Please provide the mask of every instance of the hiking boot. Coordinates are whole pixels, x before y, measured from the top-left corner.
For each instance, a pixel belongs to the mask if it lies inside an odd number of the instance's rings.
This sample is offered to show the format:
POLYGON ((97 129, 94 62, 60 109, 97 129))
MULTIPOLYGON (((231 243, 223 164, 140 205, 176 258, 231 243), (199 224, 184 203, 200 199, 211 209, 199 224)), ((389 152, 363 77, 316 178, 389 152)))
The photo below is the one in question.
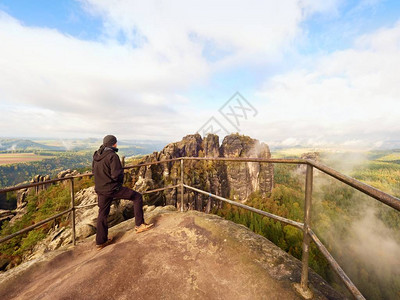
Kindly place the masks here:
POLYGON ((149 230, 150 229, 155 225, 153 224, 148 224, 144 223, 139 226, 135 226, 135 232, 138 233, 149 230))
POLYGON ((96 245, 97 250, 100 250, 107 246, 111 244, 113 240, 113 238, 109 238, 106 242, 102 244, 96 245))

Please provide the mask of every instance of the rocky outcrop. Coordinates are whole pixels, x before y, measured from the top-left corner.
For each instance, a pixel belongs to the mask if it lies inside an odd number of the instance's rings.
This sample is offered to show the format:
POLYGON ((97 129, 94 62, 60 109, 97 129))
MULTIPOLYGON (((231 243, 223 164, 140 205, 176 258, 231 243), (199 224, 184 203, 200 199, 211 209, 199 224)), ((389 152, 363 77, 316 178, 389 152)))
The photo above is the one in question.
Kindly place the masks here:
MULTIPOLYGON (((271 164, 246 162, 244 163, 227 163, 227 178, 229 189, 228 189, 235 200, 245 200, 252 192, 259 191, 264 194, 270 193, 273 187, 273 165, 271 164)), ((249 137, 236 134, 232 134, 224 138, 220 151, 222 157, 235 158, 242 158, 246 157, 259 158, 267 159, 272 157, 268 146, 267 145, 249 137)))
MULTIPOLYGON (((45 190, 51 186, 51 184, 42 184, 44 185, 40 185, 33 187, 29 188, 21 189, 17 191, 17 209, 23 209, 26 205, 26 198, 30 191, 34 190, 37 193, 43 190, 45 190)), ((50 180, 51 179, 49 175, 38 175, 40 174, 33 176, 33 179, 28 182, 25 182, 21 184, 43 183, 50 180)), ((74 176, 80 174, 75 170, 71 171, 69 168, 68 170, 62 171, 57 174, 56 178, 59 179, 70 176, 74 176)))
MULTIPOLYGON (((273 165, 262 163, 199 161, 186 160, 184 164, 185 176, 185 183, 212 193, 242 201, 246 201, 250 194, 256 191, 266 194, 270 193, 273 187, 273 165)), ((144 157, 138 164, 184 157, 206 157, 213 158, 217 157, 236 158, 252 157, 261 158, 271 158, 270 150, 267 145, 249 137, 237 134, 226 136, 220 147, 218 135, 208 134, 203 140, 199 134, 185 136, 180 142, 168 144, 163 150, 144 157)), ((127 175, 127 184, 132 186, 140 192, 175 184, 180 181, 180 166, 178 162, 169 162, 130 170, 127 175)), ((179 206, 180 193, 179 188, 156 194, 151 194, 147 200, 149 204, 162 205, 169 204, 179 206)), ((210 204, 208 197, 189 192, 184 194, 188 209, 209 210, 210 204)))
POLYGON ((316 161, 316 162, 320 162, 320 153, 318 152, 306 152, 301 155, 301 159, 306 159, 316 161))
MULTIPOLYGON (((44 183, 44 184, 28 188, 21 189, 16 192, 17 206, 15 210, 14 209, 15 216, 9 220, 12 225, 16 221, 22 218, 26 211, 27 201, 27 197, 31 192, 38 193, 51 187, 51 183, 46 184, 45 182, 51 180, 50 175, 41 175, 37 174, 28 182, 24 182, 20 185, 36 183, 44 183)), ((80 174, 75 170, 71 171, 69 168, 68 170, 62 171, 57 174, 56 178, 63 178, 69 176, 74 176, 80 174)), ((65 185, 69 184, 68 182, 64 182, 65 185)))
MULTIPOLYGON (((85 239, 75 247, 63 247, 56 251, 47 253, 0 275, 0 299, 132 299, 214 299, 302 299, 296 292, 292 284, 300 281, 301 263, 263 237, 255 234, 245 227, 223 219, 217 216, 193 211, 184 213, 174 212, 174 207, 158 207, 145 215, 147 220, 155 223, 154 229, 137 235, 132 229, 134 220, 126 221, 110 229, 110 235, 114 237, 114 242, 99 252, 95 249, 94 238, 85 239)), ((345 299, 342 295, 335 292, 320 276, 309 270, 310 286, 314 294, 314 299, 345 299)))
MULTIPOLYGON (((98 213, 97 199, 97 195, 94 190, 94 186, 80 191, 75 194, 75 199, 79 206, 83 206, 94 205, 86 208, 76 210, 76 240, 79 241, 84 239, 96 233, 96 225, 98 213)), ((29 253, 26 253, 23 259, 25 261, 35 259, 46 253, 57 249, 68 244, 72 243, 72 232, 70 227, 60 227, 57 225, 49 231, 46 238, 38 243, 29 253)), ((109 227, 111 227, 133 217, 133 205, 132 201, 126 200, 119 200, 112 203, 108 220, 109 227)))
MULTIPOLYGON (((308 160, 312 160, 316 162, 320 162, 320 153, 318 152, 308 152, 301 154, 300 158, 303 159, 308 160)), ((305 164, 302 164, 298 165, 298 174, 305 174, 307 166, 305 164)))
POLYGON ((9 221, 15 216, 16 212, 14 211, 8 210, 4 210, 0 209, 0 229, 4 221, 9 221))
POLYGON ((57 174, 56 178, 59 179, 67 177, 79 175, 79 172, 75 170, 72 170, 69 169, 62 171, 57 174))

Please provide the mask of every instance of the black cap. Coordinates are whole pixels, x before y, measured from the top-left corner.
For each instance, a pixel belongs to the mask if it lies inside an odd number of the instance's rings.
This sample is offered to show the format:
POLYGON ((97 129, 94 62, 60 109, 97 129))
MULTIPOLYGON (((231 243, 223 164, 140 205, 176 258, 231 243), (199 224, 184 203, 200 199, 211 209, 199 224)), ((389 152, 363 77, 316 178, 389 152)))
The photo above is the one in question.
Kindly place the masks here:
POLYGON ((103 138, 103 145, 107 147, 111 147, 117 143, 117 138, 113 135, 108 135, 103 138))

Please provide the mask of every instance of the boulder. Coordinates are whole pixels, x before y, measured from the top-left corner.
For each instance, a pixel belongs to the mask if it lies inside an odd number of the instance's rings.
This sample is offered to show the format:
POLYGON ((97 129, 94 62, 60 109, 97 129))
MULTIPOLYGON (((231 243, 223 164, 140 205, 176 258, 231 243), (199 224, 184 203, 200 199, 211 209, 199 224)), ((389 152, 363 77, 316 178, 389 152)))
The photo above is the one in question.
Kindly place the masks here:
POLYGON ((17 208, 22 208, 25 204, 26 206, 26 197, 28 194, 28 189, 22 189, 17 191, 17 208))

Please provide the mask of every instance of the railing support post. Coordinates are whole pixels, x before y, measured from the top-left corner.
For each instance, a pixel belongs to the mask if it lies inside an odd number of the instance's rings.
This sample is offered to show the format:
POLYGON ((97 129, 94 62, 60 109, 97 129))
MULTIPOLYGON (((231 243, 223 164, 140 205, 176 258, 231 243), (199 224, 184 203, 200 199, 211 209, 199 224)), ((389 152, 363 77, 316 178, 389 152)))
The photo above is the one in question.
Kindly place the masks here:
POLYGON ((310 299, 314 296, 312 292, 308 286, 308 268, 309 262, 310 240, 309 231, 310 227, 311 215, 312 193, 313 183, 313 167, 307 163, 306 173, 305 192, 304 219, 302 251, 302 266, 301 281, 300 285, 296 284, 295 286, 297 291, 306 299, 310 299))
POLYGON ((183 213, 184 209, 184 163, 183 159, 180 160, 181 170, 181 210, 183 213))
POLYGON ((74 180, 72 177, 70 180, 71 198, 71 220, 72 238, 72 242, 75 247, 76 244, 76 240, 75 221, 75 207, 74 184, 74 180))

